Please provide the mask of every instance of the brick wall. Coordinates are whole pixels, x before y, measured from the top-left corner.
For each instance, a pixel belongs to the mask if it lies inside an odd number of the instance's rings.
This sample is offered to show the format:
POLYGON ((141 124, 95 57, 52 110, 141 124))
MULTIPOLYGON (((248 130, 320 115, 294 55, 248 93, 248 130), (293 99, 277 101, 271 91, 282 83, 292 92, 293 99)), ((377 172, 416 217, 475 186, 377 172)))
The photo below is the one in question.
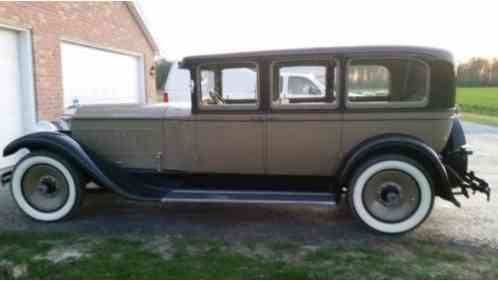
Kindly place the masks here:
POLYGON ((148 70, 153 64, 154 55, 152 49, 125 3, 121 2, 0 2, 0 23, 16 26, 30 28, 32 32, 34 66, 38 116, 39 119, 53 119, 60 115, 63 110, 63 88, 62 84, 60 44, 62 39, 76 40, 100 46, 144 54, 147 97, 147 102, 155 102, 155 86, 154 77, 149 75, 148 70))

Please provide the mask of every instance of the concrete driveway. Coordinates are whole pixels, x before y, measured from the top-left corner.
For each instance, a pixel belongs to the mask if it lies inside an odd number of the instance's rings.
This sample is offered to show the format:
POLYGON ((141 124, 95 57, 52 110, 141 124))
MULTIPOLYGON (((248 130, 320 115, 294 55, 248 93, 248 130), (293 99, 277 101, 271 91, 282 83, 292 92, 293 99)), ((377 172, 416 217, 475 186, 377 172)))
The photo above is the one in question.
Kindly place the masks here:
MULTIPOLYGON (((129 202, 107 193, 87 195, 79 216, 69 221, 56 223, 37 223, 25 217, 15 205, 7 188, 0 189, 0 231, 14 230, 18 231, 61 232, 69 231, 97 234, 129 234, 148 233, 182 235, 190 235, 198 237, 225 239, 280 239, 313 242, 343 240, 399 239, 395 236, 384 236, 370 232, 353 217, 347 205, 333 208, 310 206, 247 205, 215 204, 157 204, 129 202)), ((463 208, 456 208, 450 203, 438 199, 433 212, 429 219, 418 229, 406 235, 404 239, 427 239, 442 243, 454 243, 472 246, 484 246, 498 249, 498 194, 494 192, 489 203, 479 194, 470 199, 460 198, 463 208)), ((498 152, 498 128, 465 123, 468 141, 474 148, 475 152, 470 163, 471 167, 494 186, 498 186, 498 152)))

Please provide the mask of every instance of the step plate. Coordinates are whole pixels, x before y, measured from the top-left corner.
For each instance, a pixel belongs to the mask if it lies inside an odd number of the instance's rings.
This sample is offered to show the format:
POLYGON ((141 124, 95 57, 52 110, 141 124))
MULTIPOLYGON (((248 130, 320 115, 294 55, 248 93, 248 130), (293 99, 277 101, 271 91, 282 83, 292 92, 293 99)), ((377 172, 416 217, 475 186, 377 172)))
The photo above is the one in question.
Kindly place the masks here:
POLYGON ((303 204, 326 205, 331 206, 336 205, 336 195, 329 193, 316 193, 290 192, 238 191, 216 191, 194 190, 173 190, 160 200, 163 202, 201 202, 224 203, 247 203, 270 204, 303 204))

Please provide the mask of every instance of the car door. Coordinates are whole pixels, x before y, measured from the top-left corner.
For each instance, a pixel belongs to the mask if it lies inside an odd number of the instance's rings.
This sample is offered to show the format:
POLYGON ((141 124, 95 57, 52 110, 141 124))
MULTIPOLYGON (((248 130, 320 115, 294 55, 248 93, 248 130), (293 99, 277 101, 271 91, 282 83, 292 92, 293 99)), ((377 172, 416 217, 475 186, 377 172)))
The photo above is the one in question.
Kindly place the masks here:
POLYGON ((338 110, 338 64, 334 59, 324 58, 323 59, 301 60, 289 60, 277 62, 272 65, 272 88, 270 112, 267 119, 267 173, 273 175, 310 175, 329 176, 333 174, 340 156, 341 146, 342 114, 338 110), (299 85, 299 81, 308 81, 302 78, 291 81, 292 77, 313 77, 313 80, 321 82, 326 95, 316 95, 305 82, 299 85), (293 88, 294 98, 280 98, 282 85, 278 85, 280 76, 289 77, 288 86, 293 88))
POLYGON ((263 174, 265 165, 264 161, 265 139, 265 115, 260 110, 259 71, 256 63, 243 63, 216 64, 200 65, 197 70, 197 102, 199 111, 196 117, 196 141, 197 155, 196 168, 197 172, 210 173, 257 174, 263 174))

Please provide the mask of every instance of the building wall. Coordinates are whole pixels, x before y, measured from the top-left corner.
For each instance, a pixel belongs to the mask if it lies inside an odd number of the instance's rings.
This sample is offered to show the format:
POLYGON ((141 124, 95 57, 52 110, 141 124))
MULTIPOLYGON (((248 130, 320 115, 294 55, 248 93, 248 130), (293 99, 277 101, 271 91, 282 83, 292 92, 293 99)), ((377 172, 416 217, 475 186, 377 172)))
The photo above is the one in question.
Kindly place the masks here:
POLYGON ((0 2, 0 23, 31 29, 32 37, 36 95, 38 118, 51 120, 56 118, 63 112, 63 94, 61 54, 60 50, 61 40, 73 40, 87 43, 102 47, 128 51, 144 55, 147 98, 147 102, 151 103, 155 101, 155 78, 149 74, 149 69, 154 65, 154 55, 153 50, 124 2, 0 2))

